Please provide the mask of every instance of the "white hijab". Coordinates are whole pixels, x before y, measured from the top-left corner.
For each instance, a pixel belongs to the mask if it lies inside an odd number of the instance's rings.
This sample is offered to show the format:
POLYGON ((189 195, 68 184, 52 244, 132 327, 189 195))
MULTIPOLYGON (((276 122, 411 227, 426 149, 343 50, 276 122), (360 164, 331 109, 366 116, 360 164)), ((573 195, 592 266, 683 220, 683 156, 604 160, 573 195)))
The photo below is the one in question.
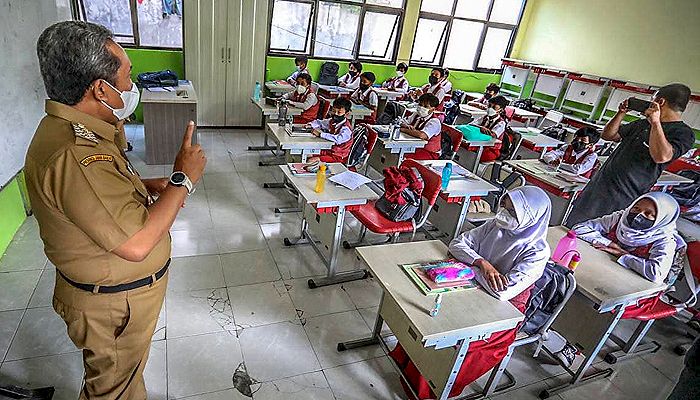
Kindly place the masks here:
POLYGON ((504 196, 509 196, 514 207, 518 222, 517 228, 513 230, 506 230, 499 228, 494 220, 490 220, 479 228, 483 233, 476 251, 483 257, 490 262, 504 274, 508 273, 513 266, 528 259, 550 258, 550 250, 546 238, 551 212, 551 203, 546 193, 540 188, 533 186, 525 186, 508 191, 504 196))
POLYGON ((675 236, 676 232, 676 224, 680 211, 678 204, 670 195, 662 192, 650 192, 639 197, 623 212, 617 225, 616 234, 619 241, 626 246, 633 247, 637 247, 647 245, 655 242, 662 238, 675 236), (627 224, 627 218, 631 209, 637 202, 643 198, 647 198, 654 202, 656 209, 656 219, 651 228, 644 230, 632 229, 627 224))

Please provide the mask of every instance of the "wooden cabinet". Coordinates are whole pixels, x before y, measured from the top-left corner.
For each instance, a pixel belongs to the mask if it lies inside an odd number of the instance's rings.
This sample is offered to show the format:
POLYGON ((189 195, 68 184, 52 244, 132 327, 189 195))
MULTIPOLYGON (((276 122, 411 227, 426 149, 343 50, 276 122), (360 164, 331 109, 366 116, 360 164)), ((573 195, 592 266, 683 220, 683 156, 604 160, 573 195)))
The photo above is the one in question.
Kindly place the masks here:
POLYGON ((184 43, 185 77, 193 82, 198 94, 198 126, 222 126, 243 127, 260 126, 262 117, 259 110, 250 101, 256 81, 262 83, 264 79, 269 17, 269 0, 194 0, 184 2, 184 43))

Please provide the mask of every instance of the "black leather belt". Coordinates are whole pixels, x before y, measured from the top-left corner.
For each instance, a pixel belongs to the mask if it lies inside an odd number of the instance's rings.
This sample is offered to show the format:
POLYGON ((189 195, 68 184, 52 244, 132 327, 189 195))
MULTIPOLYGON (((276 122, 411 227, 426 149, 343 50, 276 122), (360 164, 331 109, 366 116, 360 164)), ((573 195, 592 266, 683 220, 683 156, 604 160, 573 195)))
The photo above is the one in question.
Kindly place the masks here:
POLYGON ((57 271, 64 280, 76 288, 93 293, 116 293, 135 289, 155 283, 158 280, 167 272, 171 260, 169 258, 165 265, 153 275, 129 283, 111 286, 103 286, 79 283, 71 280, 59 271, 57 271))

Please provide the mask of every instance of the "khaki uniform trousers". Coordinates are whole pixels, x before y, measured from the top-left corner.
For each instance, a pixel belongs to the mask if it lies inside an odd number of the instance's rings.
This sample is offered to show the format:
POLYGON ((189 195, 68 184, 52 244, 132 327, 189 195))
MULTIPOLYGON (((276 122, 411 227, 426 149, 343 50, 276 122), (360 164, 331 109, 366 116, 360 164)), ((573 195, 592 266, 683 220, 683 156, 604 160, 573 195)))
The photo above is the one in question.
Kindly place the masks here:
POLYGON ((143 374, 148 356, 152 338, 165 295, 168 278, 167 273, 152 285, 113 294, 96 294, 73 287, 57 273, 53 302, 54 309, 66 322, 68 335, 75 345, 82 350, 85 373, 84 385, 80 394, 81 399, 106 399, 142 400, 147 398, 143 374))

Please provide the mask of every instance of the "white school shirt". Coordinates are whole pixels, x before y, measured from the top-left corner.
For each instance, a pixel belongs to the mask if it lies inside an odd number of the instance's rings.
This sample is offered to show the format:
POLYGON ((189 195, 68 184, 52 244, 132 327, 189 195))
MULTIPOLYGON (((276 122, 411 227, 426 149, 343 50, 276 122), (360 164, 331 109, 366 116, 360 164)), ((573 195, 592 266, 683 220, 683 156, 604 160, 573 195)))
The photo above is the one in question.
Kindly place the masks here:
MULTIPOLYGON (((306 98, 304 102, 289 101, 290 105, 295 106, 293 107, 304 109, 302 110, 307 110, 313 106, 318 103, 318 99, 316 93, 310 89, 307 89, 308 93, 306 94, 306 98)), ((289 100, 295 91, 286 93, 282 96, 285 100, 289 100)))
POLYGON ((358 73, 354 78, 348 73, 345 74, 339 78, 339 83, 344 83, 346 88, 351 89, 356 89, 359 87, 360 81, 360 74, 358 73))
POLYGON ((397 77, 399 76, 395 76, 388 79, 382 84, 382 88, 391 89, 399 93, 408 93, 410 87, 409 83, 405 77, 406 76, 397 77))
POLYGON ((287 82, 293 85, 294 86, 296 86, 296 79, 298 76, 299 75, 303 73, 309 74, 309 73, 308 69, 304 68, 303 70, 296 70, 287 78, 287 82))
POLYGON ((324 139, 332 142, 336 144, 342 144, 352 139, 352 130, 343 122, 339 130, 336 126, 336 134, 330 133, 330 123, 331 119, 330 119, 318 120, 318 119, 311 122, 310 124, 313 129, 317 129, 321 130, 320 137, 324 139))
MULTIPOLYGON (((581 163, 575 164, 569 164, 574 172, 579 175, 584 174, 593 169, 597 160, 597 155, 595 152, 591 152, 581 163)), ((561 160, 568 146, 563 146, 562 148, 550 150, 549 152, 545 153, 541 160, 550 163, 556 160, 561 160)), ((585 149, 580 152, 575 152, 573 153, 576 159, 578 159, 589 150, 585 149)))
POLYGON ((407 123, 412 126, 417 127, 422 120, 428 119, 423 128, 419 130, 427 135, 429 139, 436 135, 441 133, 442 127, 440 120, 431 113, 429 116, 424 119, 420 118, 416 112, 408 118, 407 123))
POLYGON ((377 108, 379 100, 377 93, 372 89, 374 88, 370 86, 366 91, 360 94, 360 89, 359 87, 355 90, 351 96, 351 100, 355 103, 360 104, 360 99, 368 99, 366 100, 372 107, 377 108))
MULTIPOLYGON (((654 242, 649 252, 649 258, 647 259, 630 254, 623 255, 617 259, 617 263, 635 272, 649 280, 656 283, 661 283, 667 278, 672 267, 677 247, 677 242, 675 236, 671 234, 654 242)), ((573 228, 579 238, 589 243, 607 246, 612 242, 606 235, 612 230, 613 226, 617 225, 622 217, 624 210, 620 210, 608 215, 593 219, 577 224, 573 228)), ((626 247, 621 243, 617 243, 622 248, 626 247)))
POLYGON ((447 93, 446 86, 442 86, 443 82, 439 82, 434 85, 427 84, 422 87, 423 93, 430 93, 435 95, 438 99, 440 103, 442 103, 447 93))
POLYGON ((501 140, 507 126, 507 122, 503 118, 499 118, 499 122, 494 125, 495 126, 488 128, 492 124, 489 120, 488 116, 482 116, 474 125, 482 126, 486 127, 496 134, 496 138, 501 140))

